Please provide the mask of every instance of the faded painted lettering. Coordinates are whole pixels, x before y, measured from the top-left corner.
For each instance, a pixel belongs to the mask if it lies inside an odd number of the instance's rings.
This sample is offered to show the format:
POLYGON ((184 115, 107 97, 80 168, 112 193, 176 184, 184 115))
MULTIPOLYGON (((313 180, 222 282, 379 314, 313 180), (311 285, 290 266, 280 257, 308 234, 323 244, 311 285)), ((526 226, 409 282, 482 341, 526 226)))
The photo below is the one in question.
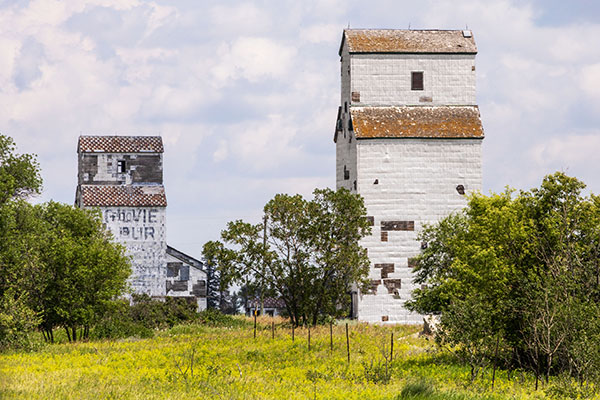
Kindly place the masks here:
POLYGON ((136 241, 159 240, 161 235, 159 233, 159 210, 146 208, 108 208, 103 211, 103 218, 108 227, 110 226, 113 233, 117 238, 123 240, 136 241))
POLYGON ((130 222, 153 223, 157 222, 157 216, 158 210, 154 209, 113 209, 109 208, 104 211, 104 219, 106 223, 113 222, 130 222))

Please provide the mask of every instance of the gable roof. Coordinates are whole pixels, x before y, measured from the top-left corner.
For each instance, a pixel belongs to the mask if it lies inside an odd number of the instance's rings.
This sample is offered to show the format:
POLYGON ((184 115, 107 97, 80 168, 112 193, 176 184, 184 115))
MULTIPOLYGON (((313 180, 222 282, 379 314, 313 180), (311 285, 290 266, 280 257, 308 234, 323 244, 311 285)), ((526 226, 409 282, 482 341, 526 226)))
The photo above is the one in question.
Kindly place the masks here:
POLYGON ((83 152, 95 152, 118 153, 140 153, 145 152, 162 153, 164 150, 161 136, 80 136, 78 143, 78 153, 83 152))
POLYGON ((350 53, 404 53, 413 54, 417 53, 430 54, 477 54, 477 48, 473 36, 470 31, 454 30, 408 30, 386 29, 345 29, 343 34, 339 52, 340 57, 345 40, 350 53))
POLYGON ((204 265, 201 261, 190 256, 176 249, 171 246, 167 245, 166 253, 193 267, 198 269, 204 271, 204 265))
POLYGON ((167 207, 167 202, 164 187, 160 185, 80 185, 81 206, 86 207, 98 206, 99 207, 119 206, 128 207, 167 207))
POLYGON ((484 134, 478 107, 474 106, 437 106, 433 107, 415 106, 405 106, 403 107, 351 107, 350 111, 354 133, 357 139, 384 138, 483 138, 484 134))

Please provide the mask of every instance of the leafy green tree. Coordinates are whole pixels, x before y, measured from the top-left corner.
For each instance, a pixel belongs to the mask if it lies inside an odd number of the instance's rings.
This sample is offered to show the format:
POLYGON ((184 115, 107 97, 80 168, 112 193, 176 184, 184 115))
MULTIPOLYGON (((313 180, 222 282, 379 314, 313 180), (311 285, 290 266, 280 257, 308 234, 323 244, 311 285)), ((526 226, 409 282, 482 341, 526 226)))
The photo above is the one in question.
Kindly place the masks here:
POLYGON ((77 327, 83 328, 78 338, 89 336, 89 326, 99 319, 106 310, 110 301, 123 294, 127 285, 126 281, 131 269, 129 260, 122 246, 113 242, 101 219, 99 212, 53 202, 39 205, 42 220, 46 223, 47 229, 43 238, 45 245, 41 250, 40 259, 44 267, 44 275, 48 282, 40 296, 43 328, 49 336, 54 327, 59 325, 64 327, 70 340, 77 340, 77 327))
POLYGON ((23 199, 35 194, 39 194, 42 186, 42 180, 40 174, 39 166, 34 155, 26 154, 17 154, 14 141, 9 137, 0 134, 0 205, 5 203, 9 200, 18 198, 23 199))
POLYGON ((427 286, 414 291, 409 308, 422 313, 441 313, 444 340, 460 347, 464 351, 483 348, 474 359, 477 366, 490 361, 489 350, 492 342, 478 342, 487 336, 500 338, 501 349, 510 365, 532 368, 538 378, 543 372, 547 381, 550 374, 565 371, 581 376, 592 377, 591 371, 600 361, 595 352, 585 351, 584 344, 597 335, 597 324, 591 323, 598 315, 599 293, 600 215, 599 200, 595 195, 582 196, 583 183, 562 173, 555 173, 544 178, 541 187, 515 194, 512 190, 489 196, 472 194, 466 209, 424 229, 420 238, 428 246, 417 259, 416 281, 427 286), (464 324, 464 318, 472 322, 464 324))
POLYGON ((28 342, 27 332, 39 323, 39 314, 35 312, 32 301, 35 297, 32 290, 40 284, 39 265, 36 258, 37 250, 41 244, 36 238, 35 233, 39 225, 31 206, 22 200, 30 196, 40 193, 42 182, 38 164, 33 154, 17 154, 14 141, 9 137, 0 134, 0 347, 11 346, 25 346, 28 342))
POLYGON ((369 263, 366 252, 359 244, 359 240, 370 232, 370 225, 365 217, 366 211, 362 198, 344 189, 336 190, 315 190, 313 200, 306 200, 299 195, 278 194, 264 206, 264 224, 251 224, 240 220, 229 223, 221 235, 223 242, 213 241, 204 245, 204 257, 214 261, 220 271, 223 286, 234 283, 253 288, 254 292, 271 294, 283 299, 289 314, 294 324, 316 324, 321 317, 342 315, 349 300, 348 294, 353 284, 366 285, 369 263))

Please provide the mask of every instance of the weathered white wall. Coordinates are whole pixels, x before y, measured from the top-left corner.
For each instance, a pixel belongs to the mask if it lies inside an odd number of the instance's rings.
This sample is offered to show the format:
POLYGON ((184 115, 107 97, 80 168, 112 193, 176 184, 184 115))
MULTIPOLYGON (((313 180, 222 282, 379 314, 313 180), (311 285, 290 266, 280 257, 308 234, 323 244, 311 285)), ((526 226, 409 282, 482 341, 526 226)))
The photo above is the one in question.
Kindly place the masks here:
POLYGON ((162 153, 124 153, 87 152, 83 153, 79 153, 78 184, 121 184, 144 183, 162 183, 162 153), (118 172, 118 161, 125 161, 126 172, 118 172))
POLYGON ((351 83, 341 85, 350 87, 349 92, 360 92, 360 102, 352 102, 357 106, 402 105, 476 105, 475 92, 476 84, 475 55, 460 54, 354 54, 350 58, 351 70, 350 75, 342 75, 346 79, 351 79, 351 83), (424 90, 411 90, 411 71, 424 71, 424 90))
POLYGON ((181 264, 181 266, 186 267, 189 272, 186 280, 181 271, 175 276, 170 276, 167 272, 166 285, 166 295, 173 297, 195 297, 198 307, 198 311, 206 310, 207 306, 206 290, 207 276, 206 272, 167 253, 166 258, 167 265, 172 263, 177 264, 181 264), (201 287, 204 287, 204 296, 200 298, 196 290, 201 287))
POLYGON ((346 137, 341 132, 338 136, 336 144, 336 186, 338 189, 343 187, 349 190, 353 190, 354 185, 352 184, 357 180, 356 155, 356 141, 352 132, 346 131, 346 137), (349 179, 344 179, 344 166, 349 172, 349 179))
POLYGON ((341 52, 341 106, 346 102, 350 105, 360 106, 443 105, 476 105, 476 84, 475 55, 469 54, 349 54, 346 41, 341 52), (424 71, 424 90, 411 90, 411 71, 424 71), (356 92, 360 94, 360 101, 352 101, 351 92, 356 92))
POLYGON ((403 305, 415 287, 412 281, 412 269, 408 265, 408 259, 420 254, 421 244, 416 239, 417 234, 425 223, 432 223, 465 206, 467 198, 457 192, 456 188, 460 183, 468 191, 481 191, 482 174, 481 169, 481 139, 371 139, 357 141, 358 192, 364 197, 368 215, 374 217, 373 234, 363 240, 361 244, 367 248, 371 264, 370 279, 382 281, 377 287, 377 294, 361 294, 358 309, 358 318, 365 321, 380 322, 385 315, 389 323, 421 323, 421 317, 404 309, 403 305), (414 231, 388 231, 387 243, 381 240, 381 221, 414 221, 414 231), (385 286, 381 268, 374 268, 375 264, 394 264, 394 271, 388 274, 387 279, 401 279, 401 287, 396 294, 390 294, 385 286), (379 183, 374 185, 376 178, 379 183))
POLYGON ((144 293, 154 296, 165 296, 166 266, 166 209, 162 207, 100 207, 104 222, 113 235, 115 240, 125 245, 128 253, 132 258, 132 273, 129 280, 135 293, 144 293))
POLYGON ((357 180, 356 159, 356 141, 353 132, 349 130, 349 116, 351 104, 350 91, 350 62, 346 43, 342 49, 341 68, 341 109, 342 131, 338 133, 336 144, 336 188, 344 187, 349 190, 354 190, 353 183, 357 180), (349 179, 344 179, 344 165, 350 171, 349 179))

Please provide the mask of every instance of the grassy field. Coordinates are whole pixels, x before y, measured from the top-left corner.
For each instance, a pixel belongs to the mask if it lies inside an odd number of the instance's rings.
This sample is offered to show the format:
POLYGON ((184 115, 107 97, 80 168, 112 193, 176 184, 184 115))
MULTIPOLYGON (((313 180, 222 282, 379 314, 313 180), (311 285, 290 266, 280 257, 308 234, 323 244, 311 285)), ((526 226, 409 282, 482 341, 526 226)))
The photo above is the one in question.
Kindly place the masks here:
POLYGON ((312 348, 308 349, 308 330, 296 328, 293 342, 291 329, 277 319, 273 340, 270 319, 262 319, 255 340, 251 320, 242 320, 229 327, 214 327, 195 325, 180 326, 158 333, 154 338, 47 345, 33 352, 0 354, 0 398, 5 399, 453 399, 537 399, 548 398, 549 387, 535 392, 531 376, 515 372, 510 379, 505 371, 499 371, 496 376, 495 391, 490 391, 491 371, 474 383, 469 383, 469 370, 447 355, 438 353, 432 343, 415 335, 420 328, 407 326, 385 327, 353 323, 349 324, 350 364, 347 360, 345 324, 333 325, 333 349, 331 349, 329 325, 310 330, 312 348), (394 335, 394 358, 390 361, 390 345, 392 331, 394 335))

